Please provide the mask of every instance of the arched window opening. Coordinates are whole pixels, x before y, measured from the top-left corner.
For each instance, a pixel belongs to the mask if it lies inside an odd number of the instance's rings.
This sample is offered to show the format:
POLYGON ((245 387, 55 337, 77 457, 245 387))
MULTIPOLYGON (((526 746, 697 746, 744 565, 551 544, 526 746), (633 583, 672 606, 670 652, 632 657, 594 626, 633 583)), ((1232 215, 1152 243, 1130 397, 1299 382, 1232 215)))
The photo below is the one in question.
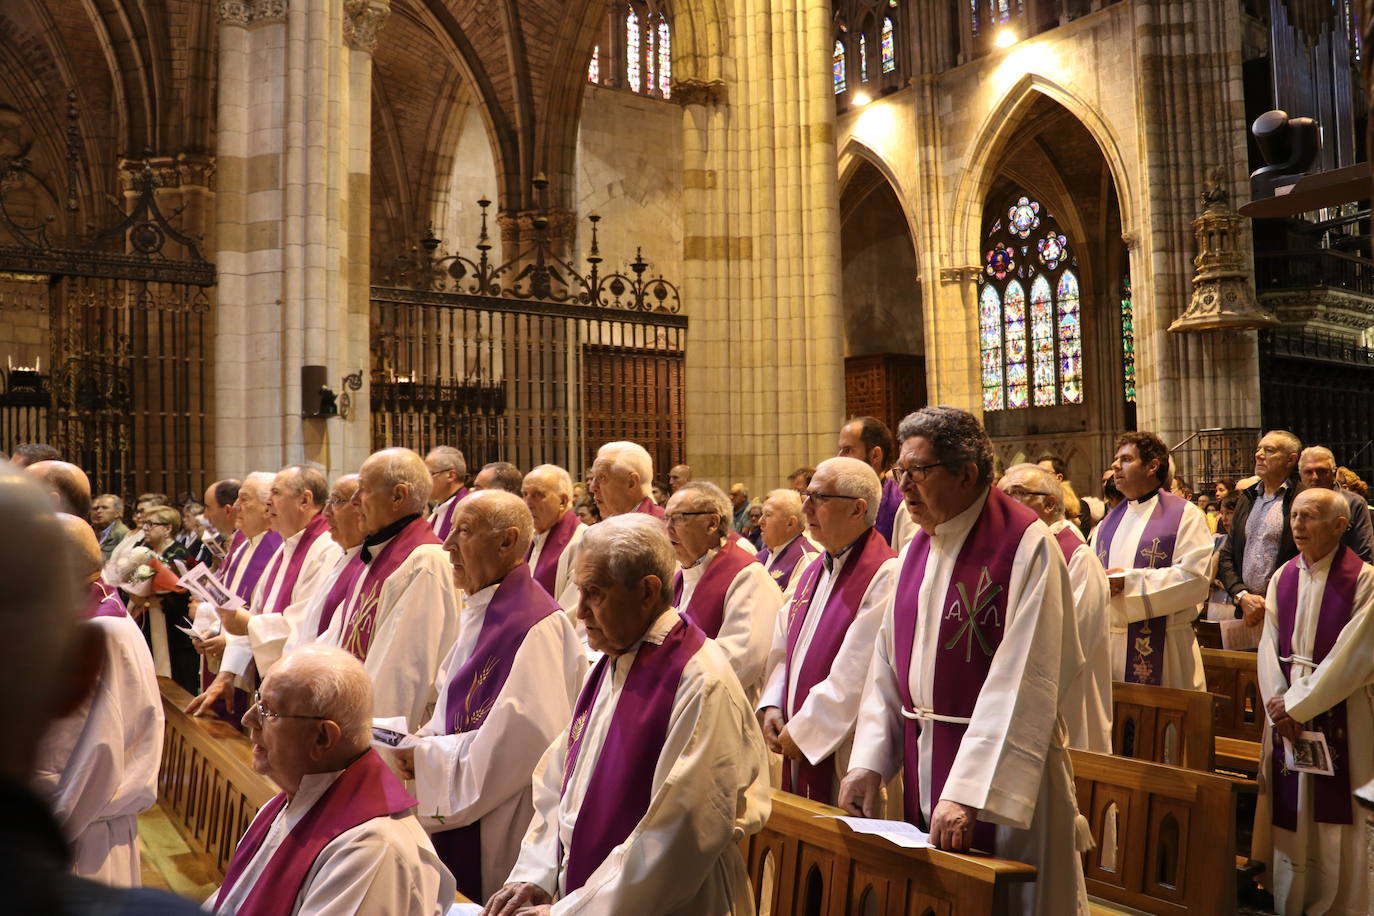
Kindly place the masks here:
POLYGON ((1132 404, 1136 403, 1136 377, 1133 302, 1130 277, 1128 273, 1122 280, 1121 303, 1121 319, 1123 362, 1123 385, 1126 402, 1132 404))
POLYGON ((867 38, 866 34, 861 33, 859 37, 859 77, 861 82, 868 82, 868 77, 867 38))
MULTIPOLYGON (((884 17, 881 35, 881 56, 883 73, 892 73, 896 67, 895 32, 892 17, 884 17)), ((891 5, 895 6, 895 2, 891 5)))
POLYGON ((642 71, 640 18, 633 7, 627 12, 625 26, 626 46, 627 84, 632 91, 641 92, 641 79, 642 71))
POLYGON ((833 65, 832 70, 834 89, 835 94, 843 93, 847 89, 846 70, 846 59, 845 48, 842 40, 838 38, 834 41, 833 52, 833 65))
POLYGON ((589 82, 596 83, 600 83, 600 59, 599 61, 600 50, 599 46, 594 47, 588 69, 587 78, 589 82))
POLYGON ((659 90, 661 97, 667 100, 671 94, 671 80, 672 76, 671 55, 671 31, 668 23, 664 15, 660 13, 657 18, 657 46, 659 90))

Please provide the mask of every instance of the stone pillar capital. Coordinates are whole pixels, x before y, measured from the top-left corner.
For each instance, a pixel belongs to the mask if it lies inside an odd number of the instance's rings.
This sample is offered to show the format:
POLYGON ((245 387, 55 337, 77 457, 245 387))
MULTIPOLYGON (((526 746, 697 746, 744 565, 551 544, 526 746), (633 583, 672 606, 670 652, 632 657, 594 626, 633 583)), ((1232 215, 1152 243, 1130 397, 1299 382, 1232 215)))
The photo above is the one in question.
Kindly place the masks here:
POLYGON ((682 79, 673 81, 671 85, 671 99, 682 106, 695 105, 720 105, 726 102, 726 84, 721 80, 682 79))
POLYGON ((244 27, 254 24, 284 21, 289 4, 288 0, 219 0, 217 8, 219 18, 222 23, 244 27))
POLYGON ((344 0, 344 42, 350 48, 370 53, 374 51, 381 28, 390 13, 390 0, 344 0))

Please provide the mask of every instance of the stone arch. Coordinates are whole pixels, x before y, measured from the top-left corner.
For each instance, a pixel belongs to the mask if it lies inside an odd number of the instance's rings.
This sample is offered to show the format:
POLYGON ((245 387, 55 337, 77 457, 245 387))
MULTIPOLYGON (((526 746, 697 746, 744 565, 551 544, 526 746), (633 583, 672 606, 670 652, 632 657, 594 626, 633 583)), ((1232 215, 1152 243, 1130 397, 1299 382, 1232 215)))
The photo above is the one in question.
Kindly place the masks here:
POLYGON ((882 155, 856 137, 850 137, 839 154, 837 162, 839 179, 837 185, 842 195, 864 162, 869 164, 881 174, 892 188, 902 208, 910 234, 915 238, 918 231, 918 223, 910 204, 910 199, 895 171, 882 155))

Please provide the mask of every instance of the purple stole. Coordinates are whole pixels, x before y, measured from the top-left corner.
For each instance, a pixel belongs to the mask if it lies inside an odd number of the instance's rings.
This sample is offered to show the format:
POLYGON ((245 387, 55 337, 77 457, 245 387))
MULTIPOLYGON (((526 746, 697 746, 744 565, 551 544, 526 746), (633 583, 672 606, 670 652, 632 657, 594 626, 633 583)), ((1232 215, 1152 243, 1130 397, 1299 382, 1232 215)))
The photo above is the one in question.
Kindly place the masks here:
MULTIPOLYGON (((550 528, 533 572, 533 578, 550 596, 558 597, 554 595, 559 560, 581 522, 574 512, 569 511, 550 528)), ((526 559, 534 552, 532 543, 526 559)))
MULTIPOLYGON (((680 613, 703 631, 708 638, 716 638, 723 623, 726 595, 730 585, 738 573, 748 566, 757 562, 755 558, 734 547, 727 542, 718 549, 715 556, 709 561, 686 608, 679 608, 680 613)), ((684 574, 680 572, 675 576, 674 589, 675 605, 680 602, 684 584, 684 574)))
MULTIPOLYGON (((1134 568, 1163 568, 1171 566, 1178 530, 1187 502, 1161 489, 1157 493, 1158 501, 1140 536, 1135 557, 1134 568)), ((1160 686, 1163 680, 1163 654, 1166 638, 1167 622, 1147 619, 1127 624, 1127 649, 1124 678, 1126 682, 1160 686)), ((1099 559, 1105 569, 1111 568, 1109 559, 1113 538, 1129 503, 1124 499, 1104 517, 1097 541, 1099 559)))
POLYGON ((324 600, 316 636, 322 636, 329 627, 337 610, 350 594, 359 576, 366 567, 359 552, 349 559, 334 581, 324 600))
POLYGON ((226 579, 230 576, 237 563, 238 555, 247 539, 241 530, 236 529, 233 534, 229 543, 226 548, 226 553, 216 571, 222 579, 226 579))
POLYGON ((341 646, 362 661, 366 660, 373 634, 373 628, 379 607, 380 595, 384 582, 415 549, 423 545, 442 543, 424 517, 417 517, 400 531, 370 562, 354 600, 349 606, 343 630, 341 646))
MULTIPOLYGON (((374 818, 397 814, 415 806, 417 802, 374 750, 369 749, 342 772, 284 839, 237 910, 235 916, 287 916, 294 912, 295 902, 316 859, 324 848, 341 834, 374 818)), ((263 844, 276 817, 288 802, 286 794, 281 792, 264 806, 238 844, 215 902, 216 910, 263 844)))
POLYGON ((1080 548, 1088 545, 1068 526, 1060 529, 1054 536, 1063 554, 1066 564, 1070 562, 1073 555, 1080 548))
POLYGON ((435 533, 441 545, 452 529, 452 521, 458 504, 470 491, 463 485, 452 498, 446 511, 440 520, 439 527, 435 533))
POLYGON ((649 497, 645 497, 637 507, 632 511, 638 513, 647 514, 660 519, 664 519, 664 510, 660 507, 649 497))
MULTIPOLYGON (((508 573, 498 586, 485 612, 482 627, 470 656, 454 673, 449 681, 445 714, 446 734, 460 734, 480 728, 509 676, 515 656, 532 628, 561 608, 531 575, 527 564, 522 563, 508 573)), ((471 899, 482 900, 480 820, 470 824, 432 834, 431 838, 440 858, 457 879, 459 891, 471 899)))
POLYGON ((882 480, 882 495, 877 516, 874 525, 882 535, 884 539, 890 542, 892 538, 895 525, 896 512, 903 506, 904 498, 898 485, 890 476, 882 480))
POLYGON ((128 617, 127 612, 118 590, 97 579, 90 584, 84 612, 87 619, 94 619, 98 617, 128 617))
MULTIPOLYGON (((1334 774, 1329 777, 1318 776, 1313 779, 1314 822, 1352 825, 1352 813, 1346 702, 1342 701, 1314 719, 1309 726, 1325 735, 1331 752, 1334 774)), ((1323 593, 1312 653, 1312 661, 1318 666, 1332 649, 1343 628, 1350 622, 1354 608, 1354 598, 1362 561, 1350 548, 1342 545, 1333 557, 1323 593)), ((1270 775, 1273 784, 1271 823, 1286 830, 1296 831, 1299 793, 1298 774, 1285 769, 1283 742, 1274 735, 1270 775)), ((1291 656, 1293 634, 1296 623, 1300 556, 1287 562, 1277 574, 1278 633, 1277 654, 1280 659, 1291 656)), ((1280 661, 1284 676, 1291 684, 1291 663, 1280 661)))
POLYGON ((327 533, 329 525, 323 513, 318 513, 306 526, 287 567, 272 607, 267 609, 266 613, 281 613, 291 602, 293 592, 307 554, 314 541, 327 533))
POLYGON ((781 590, 786 589, 796 568, 804 557, 810 557, 815 554, 803 535, 798 535, 774 558, 766 547, 757 553, 757 560, 767 568, 770 575, 781 590))
MULTIPOLYGON (((837 577, 814 631, 805 658, 801 660, 794 694, 783 713, 789 719, 803 704, 812 688, 827 677, 873 577, 884 562, 897 556, 876 526, 867 530, 853 546, 854 555, 846 560, 837 577)), ((794 761, 783 760, 782 789, 827 804, 832 803, 834 767, 833 755, 814 765, 804 758, 794 761), (798 773, 794 784, 793 768, 798 773)), ((791 671, 796 648, 813 595, 824 566, 824 557, 818 556, 804 571, 787 611, 788 621, 784 691, 791 682, 791 671)))
MULTIPOLYGON (((625 840, 645 814, 651 801, 653 776, 667 736, 670 717, 684 668, 705 642, 705 633, 684 619, 672 628, 660 646, 642 641, 623 687, 579 812, 567 858, 565 886, 568 892, 579 889, 616 846, 625 840)), ((568 782, 578 762, 581 741, 589 715, 610 660, 609 655, 602 658, 582 688, 569 730, 562 791, 566 796, 568 782)))
MULTIPOLYGON (((970 718, 1003 637, 1012 567, 1022 537, 1038 516, 994 487, 959 552, 941 608, 937 643, 921 650, 935 652, 931 711, 945 717, 970 718)), ((903 768, 905 820, 928 830, 922 811, 918 740, 921 732, 931 729, 932 754, 930 763, 932 808, 940 799, 968 725, 931 719, 913 719, 903 714, 905 764, 903 768)), ((921 608, 918 601, 930 550, 930 536, 918 530, 908 548, 894 596, 894 668, 905 711, 916 712, 910 686, 910 675, 921 608)), ((972 846, 996 854, 994 824, 979 821, 974 826, 972 846)))
MULTIPOLYGON (((263 535, 251 555, 247 555, 248 539, 244 538, 231 560, 225 564, 224 574, 220 577, 226 586, 230 586, 234 575, 240 564, 247 557, 247 565, 234 593, 246 603, 250 602, 256 585, 268 563, 282 542, 280 536, 276 531, 268 530, 263 535)), ((203 656, 201 662, 201 690, 207 689, 214 679, 203 656)), ((239 718, 225 709, 221 714, 224 719, 237 726, 239 718)), ((214 705, 217 712, 225 707, 222 702, 214 705)), ((244 691, 237 691, 236 696, 244 691)))

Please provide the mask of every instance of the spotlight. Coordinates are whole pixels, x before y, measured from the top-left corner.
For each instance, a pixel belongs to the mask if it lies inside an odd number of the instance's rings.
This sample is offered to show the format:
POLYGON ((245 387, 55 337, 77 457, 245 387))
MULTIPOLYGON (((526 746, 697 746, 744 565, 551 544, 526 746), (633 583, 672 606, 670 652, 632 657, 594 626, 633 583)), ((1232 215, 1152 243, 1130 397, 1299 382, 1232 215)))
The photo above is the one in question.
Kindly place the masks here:
POLYGON ((853 107, 862 107, 870 103, 873 99, 866 93, 861 91, 855 93, 851 100, 853 107))
POLYGON ((1007 48, 1017 43, 1018 39, 1014 31, 1009 28, 1003 28, 997 33, 994 43, 997 48, 1007 48))

